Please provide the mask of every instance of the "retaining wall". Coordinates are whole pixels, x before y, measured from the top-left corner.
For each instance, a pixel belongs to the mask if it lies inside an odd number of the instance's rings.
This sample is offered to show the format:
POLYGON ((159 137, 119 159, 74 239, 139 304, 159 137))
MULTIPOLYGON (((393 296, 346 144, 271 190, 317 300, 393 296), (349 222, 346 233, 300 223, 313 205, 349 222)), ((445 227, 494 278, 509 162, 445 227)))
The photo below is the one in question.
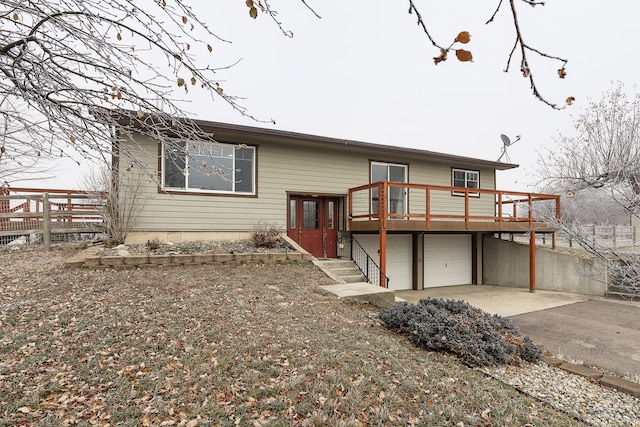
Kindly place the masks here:
MULTIPOLYGON (((607 289, 607 269, 597 260, 586 258, 581 258, 547 248, 536 247, 536 289, 542 290, 566 292, 597 296, 604 296, 607 289)), ((501 240, 488 236, 484 236, 483 243, 483 283, 504 286, 529 288, 529 245, 501 240)))
POLYGON ((93 254, 87 253, 80 254, 68 260, 67 265, 71 267, 102 268, 121 268, 167 266, 176 265, 194 265, 209 264, 223 262, 234 262, 238 263, 247 262, 288 261, 294 262, 299 261, 309 261, 313 258, 308 254, 296 252, 289 253, 248 253, 226 254, 187 254, 153 255, 109 256, 97 256, 93 254))

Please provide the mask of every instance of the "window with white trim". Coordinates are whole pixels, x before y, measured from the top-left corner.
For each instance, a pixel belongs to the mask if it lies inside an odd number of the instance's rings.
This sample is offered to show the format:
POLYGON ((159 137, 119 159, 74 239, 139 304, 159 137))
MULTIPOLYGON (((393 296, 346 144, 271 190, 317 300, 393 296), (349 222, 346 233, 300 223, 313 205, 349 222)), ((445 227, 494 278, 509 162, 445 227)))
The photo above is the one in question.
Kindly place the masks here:
MULTIPOLYGON (((479 171, 466 170, 460 169, 452 169, 452 186, 455 187, 474 189, 479 188, 479 171)), ((479 192, 469 192, 469 195, 472 196, 479 197, 479 192)), ((464 192, 457 192, 455 191, 451 193, 454 195, 464 195, 464 192)))
MULTIPOLYGON (((370 167, 370 182, 374 183, 382 181, 407 183, 408 165, 378 162, 371 162, 370 167)), ((387 211, 390 213, 407 213, 407 206, 406 189, 402 187, 390 187, 387 199, 387 211)), ((371 213, 378 213, 378 189, 374 187, 371 191, 371 213)))
POLYGON ((163 146, 162 163, 163 189, 190 192, 251 195, 255 194, 255 147, 233 144, 226 144, 206 142, 177 141, 163 146))

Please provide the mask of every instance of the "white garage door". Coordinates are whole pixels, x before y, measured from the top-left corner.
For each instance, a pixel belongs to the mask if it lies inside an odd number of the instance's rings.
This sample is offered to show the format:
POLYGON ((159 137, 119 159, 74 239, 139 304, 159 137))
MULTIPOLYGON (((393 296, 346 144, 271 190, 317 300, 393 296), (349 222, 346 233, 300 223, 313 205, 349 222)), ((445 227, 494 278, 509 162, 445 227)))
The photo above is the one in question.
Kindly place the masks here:
POLYGON ((434 287, 458 285, 467 285, 472 283, 472 258, 471 235, 463 234, 448 234, 444 235, 424 234, 424 287, 434 287))
MULTIPOLYGON (((408 290, 412 289, 412 240, 411 235, 407 235, 387 234, 387 275, 389 279, 389 289, 396 290, 408 290)), ((363 235, 352 235, 379 266, 379 256, 378 252, 379 246, 379 236, 376 234, 371 234, 363 235)))

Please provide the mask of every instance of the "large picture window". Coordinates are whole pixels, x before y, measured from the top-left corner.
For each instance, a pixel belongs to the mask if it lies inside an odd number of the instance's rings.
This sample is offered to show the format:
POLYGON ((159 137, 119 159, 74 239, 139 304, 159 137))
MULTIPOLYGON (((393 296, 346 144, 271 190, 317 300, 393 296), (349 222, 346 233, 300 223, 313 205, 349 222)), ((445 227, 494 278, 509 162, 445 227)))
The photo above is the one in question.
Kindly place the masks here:
MULTIPOLYGON (((479 172, 475 171, 459 169, 452 169, 452 186, 455 187, 474 189, 479 188, 479 172)), ((469 192, 469 195, 479 197, 479 192, 469 192)), ((454 195, 464 195, 464 192, 455 192, 455 191, 451 193, 454 195)))
POLYGON ((255 194, 255 147, 205 142, 187 142, 179 141, 163 147, 163 188, 169 190, 177 190, 199 192, 241 194, 255 194))

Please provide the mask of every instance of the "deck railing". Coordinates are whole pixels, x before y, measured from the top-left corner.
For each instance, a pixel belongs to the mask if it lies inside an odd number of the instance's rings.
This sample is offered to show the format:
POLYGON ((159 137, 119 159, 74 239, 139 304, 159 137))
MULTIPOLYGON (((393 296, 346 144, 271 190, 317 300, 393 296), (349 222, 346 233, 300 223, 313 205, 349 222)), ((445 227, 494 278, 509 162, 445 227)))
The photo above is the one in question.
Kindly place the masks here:
POLYGON ((101 232, 104 228, 103 216, 106 201, 98 196, 81 191, 65 190, 18 188, 3 188, 0 194, 0 243, 7 243, 21 236, 29 236, 33 234, 41 234, 45 248, 50 245, 52 234, 101 232))
POLYGON ((560 196, 547 194, 428 185, 392 182, 378 182, 349 189, 349 225, 356 221, 378 221, 379 229, 387 229, 388 220, 411 220, 424 221, 425 229, 430 230, 432 221, 463 221, 467 230, 470 223, 476 221, 490 221, 498 223, 500 230, 503 223, 512 222, 526 223, 530 227, 536 222, 541 222, 543 218, 555 217, 560 219, 560 196))

